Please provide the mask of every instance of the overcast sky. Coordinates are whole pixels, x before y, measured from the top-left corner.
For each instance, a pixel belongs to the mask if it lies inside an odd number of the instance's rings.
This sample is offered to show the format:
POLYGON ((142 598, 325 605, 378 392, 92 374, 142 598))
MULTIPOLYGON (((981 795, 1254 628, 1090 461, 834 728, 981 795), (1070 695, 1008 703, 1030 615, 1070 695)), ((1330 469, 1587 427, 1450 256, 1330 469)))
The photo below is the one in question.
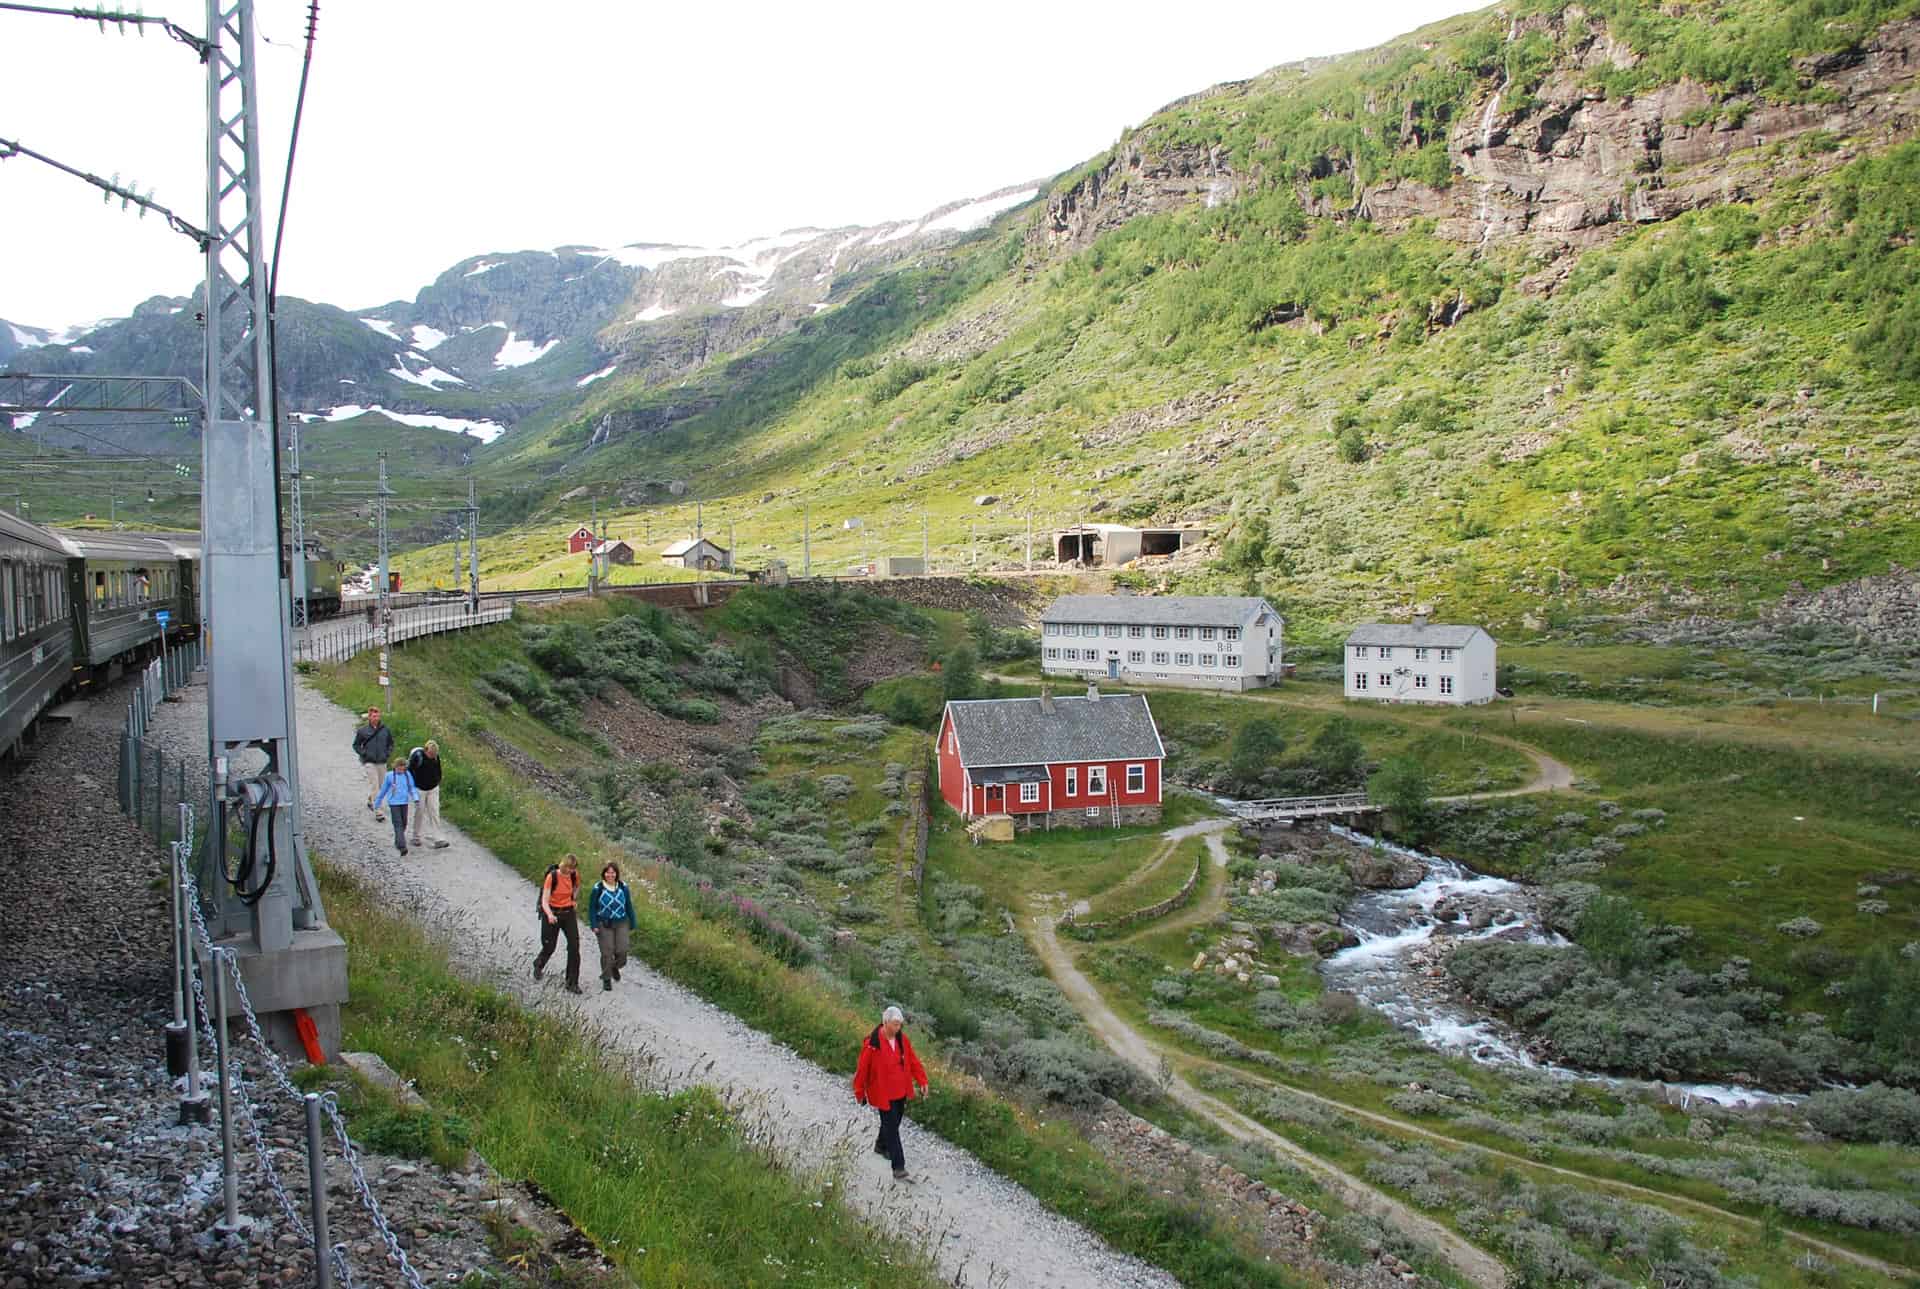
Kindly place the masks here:
MULTIPOLYGON (((357 309, 407 297, 466 255, 568 244, 673 241, 716 246, 798 225, 876 224, 1076 165, 1171 99, 1297 58, 1367 47, 1473 5, 1456 0, 1049 2, 739 4, 564 0, 331 0, 323 6, 283 250, 281 292, 357 309)), ((156 32, 122 35, 68 18, 0 11, 0 135, 80 169, 132 182, 197 225, 203 222, 204 77, 191 51, 156 32)), ((0 163, 0 319, 51 328, 123 313, 152 294, 187 294, 202 275, 196 247, 152 215, 141 221, 87 185, 22 156, 0 163)), ((264 162, 277 208, 305 28, 305 0, 258 0, 264 162)), ((204 4, 146 0, 145 10, 202 32, 204 4)))

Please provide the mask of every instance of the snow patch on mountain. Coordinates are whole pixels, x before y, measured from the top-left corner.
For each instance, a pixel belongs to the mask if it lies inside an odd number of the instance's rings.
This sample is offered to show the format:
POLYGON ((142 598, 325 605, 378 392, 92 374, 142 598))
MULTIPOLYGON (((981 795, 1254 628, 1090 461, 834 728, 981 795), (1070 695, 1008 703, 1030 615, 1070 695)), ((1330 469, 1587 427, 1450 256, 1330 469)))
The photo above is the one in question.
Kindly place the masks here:
MULTIPOLYGON (((507 336, 494 360, 495 369, 501 369, 522 366, 535 361, 542 357, 559 343, 558 338, 539 344, 518 338, 511 329, 507 329, 507 336)), ((493 325, 506 329, 506 323, 494 323, 493 325)))
POLYGON ((421 350, 430 350, 445 342, 449 338, 448 334, 426 324, 415 324, 411 330, 414 345, 421 350))
POLYGON ((397 332, 393 323, 382 319, 362 317, 360 321, 371 329, 384 336, 397 342, 405 343, 397 332))
POLYGON ((418 374, 409 372, 402 367, 389 369, 389 374, 402 380, 436 390, 440 383, 463 385, 467 383, 464 380, 435 366, 430 365, 418 374))
POLYGON ((490 442, 506 431, 505 427, 491 421, 451 417, 434 414, 396 412, 377 405, 344 404, 323 413, 300 414, 304 421, 340 422, 368 414, 377 414, 395 422, 417 427, 442 429, 450 432, 472 434, 484 443, 490 442))
POLYGON ((576 382, 577 387, 583 387, 613 374, 617 369, 618 364, 614 363, 599 371, 587 375, 576 382))
POLYGON ((647 307, 634 315, 629 321, 633 322, 650 322, 674 314, 678 310, 657 303, 647 307))

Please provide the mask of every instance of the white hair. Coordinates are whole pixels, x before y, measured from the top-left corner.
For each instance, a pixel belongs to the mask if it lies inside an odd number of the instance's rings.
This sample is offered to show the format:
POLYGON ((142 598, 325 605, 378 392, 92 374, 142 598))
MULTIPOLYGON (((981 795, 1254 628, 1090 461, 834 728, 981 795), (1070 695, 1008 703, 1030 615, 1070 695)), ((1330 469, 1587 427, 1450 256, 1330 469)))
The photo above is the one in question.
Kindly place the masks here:
POLYGON ((900 1007, 896 1006, 888 1006, 883 1013, 882 1022, 895 1021, 904 1024, 905 1017, 900 1007))

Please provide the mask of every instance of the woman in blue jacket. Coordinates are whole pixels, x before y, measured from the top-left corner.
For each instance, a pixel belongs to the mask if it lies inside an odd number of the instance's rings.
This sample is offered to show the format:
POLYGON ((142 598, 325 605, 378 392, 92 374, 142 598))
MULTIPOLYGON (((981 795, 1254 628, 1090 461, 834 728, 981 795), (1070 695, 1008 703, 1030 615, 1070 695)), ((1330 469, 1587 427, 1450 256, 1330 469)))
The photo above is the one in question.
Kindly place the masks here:
POLYGON ((418 799, 419 794, 404 757, 395 756, 383 780, 374 804, 376 813, 382 804, 389 805, 396 848, 402 856, 408 854, 407 833, 408 807, 418 799))
POLYGON ((631 932, 637 926, 632 897, 616 863, 608 862, 603 869, 600 882, 593 887, 588 897, 589 926, 595 935, 599 950, 603 991, 610 991, 628 957, 631 932))

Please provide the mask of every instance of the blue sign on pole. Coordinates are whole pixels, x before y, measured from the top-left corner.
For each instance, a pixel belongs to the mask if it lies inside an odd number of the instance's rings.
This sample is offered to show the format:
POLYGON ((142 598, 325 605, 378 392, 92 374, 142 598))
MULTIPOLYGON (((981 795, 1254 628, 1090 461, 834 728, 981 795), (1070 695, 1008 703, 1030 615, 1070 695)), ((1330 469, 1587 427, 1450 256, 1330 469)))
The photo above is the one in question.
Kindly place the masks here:
POLYGON ((163 628, 167 625, 170 619, 170 611, 157 611, 155 615, 156 620, 159 626, 163 628))

